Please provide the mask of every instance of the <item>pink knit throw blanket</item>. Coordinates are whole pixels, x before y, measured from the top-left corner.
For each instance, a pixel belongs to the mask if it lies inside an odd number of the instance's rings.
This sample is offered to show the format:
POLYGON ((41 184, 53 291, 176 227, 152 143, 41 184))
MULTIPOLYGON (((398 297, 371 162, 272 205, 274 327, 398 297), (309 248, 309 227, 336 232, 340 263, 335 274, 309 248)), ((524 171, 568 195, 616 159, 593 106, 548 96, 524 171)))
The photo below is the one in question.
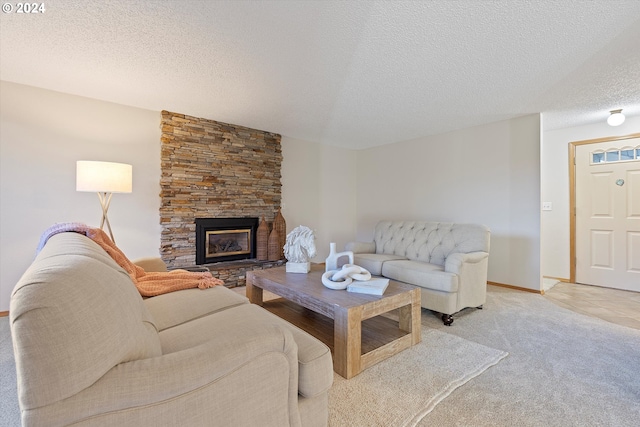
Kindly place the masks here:
POLYGON ((60 223, 52 226, 43 233, 38 246, 37 253, 43 248, 50 237, 61 232, 76 232, 87 236, 103 248, 130 276, 133 282, 142 296, 149 297, 184 289, 197 288, 204 289, 225 283, 221 280, 213 277, 210 272, 189 272, 185 270, 174 270, 167 272, 148 272, 131 262, 113 242, 103 230, 91 227, 81 223, 60 223))

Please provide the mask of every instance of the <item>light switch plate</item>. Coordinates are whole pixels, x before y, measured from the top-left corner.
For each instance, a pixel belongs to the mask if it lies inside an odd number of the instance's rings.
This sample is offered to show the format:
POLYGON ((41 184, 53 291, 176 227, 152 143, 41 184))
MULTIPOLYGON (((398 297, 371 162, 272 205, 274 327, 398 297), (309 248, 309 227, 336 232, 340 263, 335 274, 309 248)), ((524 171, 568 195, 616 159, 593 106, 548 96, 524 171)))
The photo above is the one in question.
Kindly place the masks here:
POLYGON ((551 211, 552 209, 552 202, 543 202, 542 205, 542 210, 545 211, 551 211))

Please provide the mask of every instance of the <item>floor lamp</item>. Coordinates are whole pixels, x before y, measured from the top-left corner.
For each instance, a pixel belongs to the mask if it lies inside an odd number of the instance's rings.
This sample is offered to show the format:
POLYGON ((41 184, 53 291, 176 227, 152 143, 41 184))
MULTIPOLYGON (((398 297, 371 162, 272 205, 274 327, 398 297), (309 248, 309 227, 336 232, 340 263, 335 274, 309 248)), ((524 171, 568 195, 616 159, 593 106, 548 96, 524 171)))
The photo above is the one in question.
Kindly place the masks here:
POLYGON ((106 223, 111 239, 115 244, 115 240, 111 228, 107 214, 113 193, 132 193, 132 166, 128 164, 96 161, 77 161, 76 176, 76 190, 86 192, 97 192, 102 209, 102 217, 100 228, 103 229, 105 223, 106 223))

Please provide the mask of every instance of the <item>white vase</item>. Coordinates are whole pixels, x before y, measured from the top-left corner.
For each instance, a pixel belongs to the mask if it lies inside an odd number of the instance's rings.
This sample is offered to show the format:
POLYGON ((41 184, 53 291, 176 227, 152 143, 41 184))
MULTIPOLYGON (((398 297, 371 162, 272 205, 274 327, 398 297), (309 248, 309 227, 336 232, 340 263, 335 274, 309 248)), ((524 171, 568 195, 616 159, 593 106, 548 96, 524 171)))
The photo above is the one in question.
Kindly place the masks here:
POLYGON ((330 252, 328 256, 325 261, 325 271, 336 270, 338 269, 338 261, 341 257, 346 256, 349 258, 349 264, 354 264, 354 256, 352 251, 336 252, 336 243, 331 242, 330 245, 330 252))

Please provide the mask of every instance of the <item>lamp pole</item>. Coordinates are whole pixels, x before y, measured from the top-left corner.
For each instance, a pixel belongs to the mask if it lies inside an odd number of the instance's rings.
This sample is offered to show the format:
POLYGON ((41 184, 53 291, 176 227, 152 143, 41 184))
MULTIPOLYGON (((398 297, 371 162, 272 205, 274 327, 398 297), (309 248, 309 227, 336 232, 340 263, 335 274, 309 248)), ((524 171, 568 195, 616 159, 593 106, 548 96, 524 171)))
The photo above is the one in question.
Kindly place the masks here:
POLYGON ((115 239, 113 235, 109 220, 107 214, 111 200, 112 194, 114 193, 108 192, 97 192, 100 202, 102 210, 102 217, 100 225, 100 229, 103 229, 104 224, 106 222, 110 237, 115 245, 115 239))

